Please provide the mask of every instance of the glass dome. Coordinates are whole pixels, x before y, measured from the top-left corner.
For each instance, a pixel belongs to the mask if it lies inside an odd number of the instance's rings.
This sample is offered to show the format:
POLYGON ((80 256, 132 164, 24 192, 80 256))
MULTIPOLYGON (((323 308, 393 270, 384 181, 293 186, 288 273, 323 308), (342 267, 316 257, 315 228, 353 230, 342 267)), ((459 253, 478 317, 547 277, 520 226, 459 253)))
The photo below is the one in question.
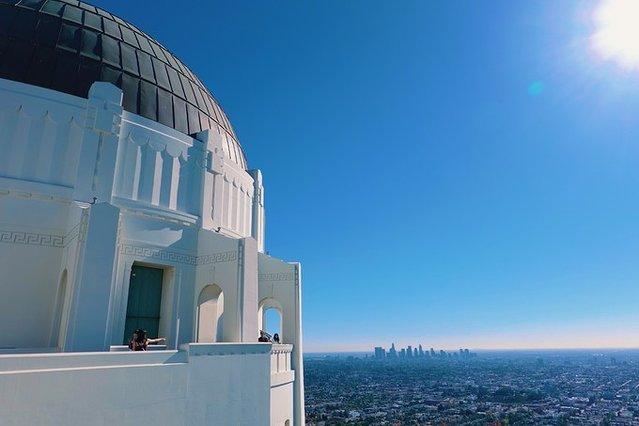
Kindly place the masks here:
POLYGON ((51 89, 86 98, 91 84, 96 81, 111 82, 123 90, 123 106, 125 110, 166 125, 186 134, 192 134, 219 125, 235 143, 237 163, 246 168, 246 161, 229 120, 214 98, 202 83, 182 62, 156 41, 129 23, 103 10, 79 1, 67 0, 0 0, 0 77, 51 89))

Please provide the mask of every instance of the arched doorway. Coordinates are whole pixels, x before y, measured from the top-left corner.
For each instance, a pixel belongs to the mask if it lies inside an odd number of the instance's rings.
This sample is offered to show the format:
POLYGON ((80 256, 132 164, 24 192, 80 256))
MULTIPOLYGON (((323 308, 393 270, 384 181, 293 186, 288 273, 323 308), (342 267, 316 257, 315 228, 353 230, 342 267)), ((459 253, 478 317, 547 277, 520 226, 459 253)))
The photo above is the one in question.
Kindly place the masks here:
POLYGON ((261 301, 259 305, 258 316, 258 320, 259 330, 264 331, 272 336, 277 333, 282 343, 284 342, 284 337, 282 333, 283 315, 281 304, 276 299, 268 298, 261 301))
POLYGON ((65 314, 67 287, 67 270, 65 269, 61 276, 56 298, 55 307, 52 320, 52 326, 50 338, 50 346, 62 349, 64 344, 65 325, 63 325, 65 314))
POLYGON ((197 329, 196 333, 198 342, 219 342, 223 340, 223 325, 224 303, 224 297, 223 292, 219 286, 214 283, 203 288, 198 298, 197 319, 197 329))

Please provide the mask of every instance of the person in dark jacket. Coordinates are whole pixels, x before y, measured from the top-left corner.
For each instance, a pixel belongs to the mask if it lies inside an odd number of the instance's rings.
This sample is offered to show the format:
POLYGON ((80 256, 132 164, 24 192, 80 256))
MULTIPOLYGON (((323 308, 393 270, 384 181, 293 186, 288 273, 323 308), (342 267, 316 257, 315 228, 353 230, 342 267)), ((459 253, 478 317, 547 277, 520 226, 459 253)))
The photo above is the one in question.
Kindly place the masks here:
POLYGON ((270 339, 269 339, 264 331, 260 331, 260 335, 258 339, 258 342, 270 342, 270 339))
POLYGON ((137 329, 133 334, 133 336, 129 343, 129 349, 133 351, 147 351, 148 345, 163 342, 167 339, 163 338, 157 338, 153 339, 147 338, 145 330, 141 329, 137 329))

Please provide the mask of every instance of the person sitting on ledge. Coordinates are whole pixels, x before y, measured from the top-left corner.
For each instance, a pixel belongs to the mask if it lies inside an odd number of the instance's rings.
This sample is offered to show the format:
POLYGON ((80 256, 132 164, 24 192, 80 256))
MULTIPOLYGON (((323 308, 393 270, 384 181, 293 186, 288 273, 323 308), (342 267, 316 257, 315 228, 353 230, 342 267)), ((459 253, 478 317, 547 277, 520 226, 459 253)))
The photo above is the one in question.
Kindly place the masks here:
POLYGON ((258 342, 270 342, 270 339, 269 339, 264 331, 260 331, 260 335, 258 339, 258 342))
POLYGON ((280 342, 280 338, 278 333, 274 333, 273 338, 273 343, 279 344, 280 342))
POLYGON ((130 350, 135 351, 147 351, 148 345, 163 342, 167 339, 163 338, 159 338, 151 339, 146 337, 146 331, 142 329, 137 329, 133 334, 133 336, 128 345, 130 350))

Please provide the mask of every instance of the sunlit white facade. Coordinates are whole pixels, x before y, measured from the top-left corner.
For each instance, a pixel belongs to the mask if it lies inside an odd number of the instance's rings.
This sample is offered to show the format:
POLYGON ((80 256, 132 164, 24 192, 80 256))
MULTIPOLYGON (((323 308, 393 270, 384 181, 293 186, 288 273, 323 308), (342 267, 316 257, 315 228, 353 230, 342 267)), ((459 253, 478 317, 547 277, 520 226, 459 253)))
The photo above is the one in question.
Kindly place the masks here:
MULTIPOLYGON (((26 82, 22 79, 0 78, 0 424, 95 424, 96 418, 105 424, 144 424, 304 425, 300 265, 273 258, 264 252, 265 213, 263 178, 260 170, 248 170, 244 154, 229 125, 206 120, 200 112, 199 131, 190 134, 173 127, 130 111, 125 105, 126 89, 104 81, 91 82, 86 98, 26 82), (138 326, 167 339, 165 345, 148 352, 129 352, 123 345, 138 326), (257 343, 264 310, 275 307, 281 314, 281 344, 257 343)), ((181 99, 173 98, 174 109, 181 99)))

